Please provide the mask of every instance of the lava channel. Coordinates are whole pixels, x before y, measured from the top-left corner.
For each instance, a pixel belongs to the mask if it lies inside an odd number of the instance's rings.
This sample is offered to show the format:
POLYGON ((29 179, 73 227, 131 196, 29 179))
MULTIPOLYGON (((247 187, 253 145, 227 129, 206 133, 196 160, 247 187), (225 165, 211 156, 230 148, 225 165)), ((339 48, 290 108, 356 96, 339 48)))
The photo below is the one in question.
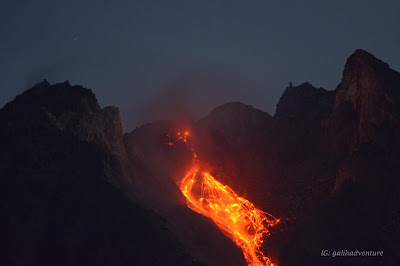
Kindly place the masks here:
MULTIPOLYGON (((186 198, 188 207, 196 212, 212 219, 219 228, 241 248, 248 265, 274 265, 268 257, 264 255, 260 249, 263 242, 262 238, 269 234, 268 227, 276 225, 280 220, 273 216, 256 208, 253 203, 244 198, 237 195, 229 186, 221 184, 208 172, 200 171, 199 161, 192 147, 191 147, 193 154, 193 166, 191 170, 187 172, 183 179, 180 182, 179 186, 183 194, 186 198)), ((187 136, 190 134, 186 131, 184 135, 187 136)))

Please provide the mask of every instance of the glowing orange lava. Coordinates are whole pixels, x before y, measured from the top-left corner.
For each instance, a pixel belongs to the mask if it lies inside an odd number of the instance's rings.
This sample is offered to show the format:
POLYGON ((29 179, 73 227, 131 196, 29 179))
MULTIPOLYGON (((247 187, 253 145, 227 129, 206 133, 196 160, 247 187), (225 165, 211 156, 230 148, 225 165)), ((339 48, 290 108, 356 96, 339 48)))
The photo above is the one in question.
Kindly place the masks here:
MULTIPOLYGON (((241 248, 248 265, 273 265, 270 259, 261 252, 260 248, 263 242, 262 238, 269 234, 268 227, 276 225, 280 220, 271 215, 258 209, 249 201, 237 195, 229 186, 221 184, 208 172, 200 171, 199 161, 191 146, 193 154, 193 166, 191 170, 186 173, 179 186, 183 194, 187 199, 188 207, 201 214, 212 219, 217 225, 221 229, 241 248)), ((178 133, 178 139, 183 139, 186 143, 189 132, 182 134, 178 133)))

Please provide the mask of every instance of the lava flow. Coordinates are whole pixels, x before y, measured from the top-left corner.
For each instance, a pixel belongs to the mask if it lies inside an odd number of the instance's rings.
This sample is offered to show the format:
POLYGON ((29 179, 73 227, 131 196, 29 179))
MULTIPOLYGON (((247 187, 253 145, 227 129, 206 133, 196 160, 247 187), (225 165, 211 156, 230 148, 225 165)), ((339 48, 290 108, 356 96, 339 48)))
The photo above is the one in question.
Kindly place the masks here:
MULTIPOLYGON (((187 172, 183 179, 180 182, 179 186, 183 194, 187 200, 188 207, 201 214, 212 219, 217 225, 221 229, 241 248, 248 265, 274 265, 269 258, 264 255, 260 249, 263 242, 262 238, 269 234, 268 227, 276 225, 280 220, 271 215, 258 209, 249 201, 237 195, 229 186, 221 184, 210 173, 200 170, 200 163, 192 146, 190 147, 193 153, 193 166, 191 170, 187 172)), ((184 142, 187 142, 188 132, 184 132, 184 142)), ((178 133, 178 139, 182 139, 180 133, 178 133)))

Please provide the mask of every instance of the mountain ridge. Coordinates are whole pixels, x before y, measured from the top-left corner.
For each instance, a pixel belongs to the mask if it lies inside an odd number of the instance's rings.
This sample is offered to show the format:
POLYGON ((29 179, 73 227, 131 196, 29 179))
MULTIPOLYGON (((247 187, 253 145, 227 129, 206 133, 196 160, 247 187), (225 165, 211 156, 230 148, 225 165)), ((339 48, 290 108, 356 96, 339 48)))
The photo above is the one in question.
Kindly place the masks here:
POLYGON ((45 250, 52 250, 56 256, 69 263, 86 262, 172 264, 243 265, 244 259, 237 247, 208 220, 188 209, 177 185, 191 161, 191 150, 173 136, 179 131, 188 130, 199 158, 214 177, 251 201, 258 207, 282 219, 265 241, 263 252, 281 265, 294 265, 300 261, 308 265, 353 265, 361 262, 366 265, 389 264, 400 260, 396 253, 399 234, 398 205, 400 146, 400 74, 365 50, 356 50, 347 60, 339 86, 333 91, 317 88, 308 82, 286 88, 278 103, 274 116, 243 103, 234 102, 215 107, 209 115, 195 122, 164 121, 147 124, 128 133, 123 132, 118 107, 100 107, 93 92, 80 86, 71 86, 68 81, 52 85, 45 80, 20 95, 0 109, 0 142, 1 210, 8 218, 0 226, 10 245, 2 257, 19 263, 54 262, 57 257, 46 257, 45 250), (385 249, 384 258, 337 258, 329 260, 320 256, 321 249, 385 249), (86 255, 80 253, 86 245, 91 246, 86 255), (163 261, 153 255, 161 253, 163 261), (103 231, 108 237, 100 237, 103 231), (367 234, 363 231, 374 228, 367 234))

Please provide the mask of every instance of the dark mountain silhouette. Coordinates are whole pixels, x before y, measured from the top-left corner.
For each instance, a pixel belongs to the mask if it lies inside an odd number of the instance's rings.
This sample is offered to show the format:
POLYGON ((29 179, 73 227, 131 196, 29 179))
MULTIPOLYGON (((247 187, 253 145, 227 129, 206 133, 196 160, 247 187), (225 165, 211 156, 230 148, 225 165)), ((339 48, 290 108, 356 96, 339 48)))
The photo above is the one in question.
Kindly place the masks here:
POLYGON ((242 103, 228 103, 215 108, 209 115, 198 121, 160 121, 144 125, 123 135, 118 109, 114 107, 100 108, 92 91, 67 83, 51 85, 45 81, 25 92, 0 110, 0 142, 1 210, 4 215, 1 226, 5 247, 2 258, 21 264, 53 264, 61 261, 70 264, 169 264, 244 265, 244 259, 240 251, 210 220, 189 210, 177 184, 191 163, 191 152, 185 144, 170 136, 189 129, 192 142, 203 167, 207 169, 219 180, 250 200, 258 207, 282 219, 265 241, 263 252, 281 265, 398 265, 400 258, 398 254, 400 234, 400 179, 400 74, 366 51, 357 50, 347 59, 341 83, 331 92, 307 83, 287 88, 280 99, 274 116, 242 103), (321 250, 338 251, 384 251, 384 257, 321 257, 321 250))
POLYGON ((77 86, 70 86, 68 82, 51 86, 46 80, 20 95, 0 110, 0 175, 1 249, 0 253, 1 263, 5 265, 114 265, 164 265, 195 264, 193 260, 167 228, 165 220, 154 213, 144 209, 131 201, 110 183, 113 175, 122 173, 120 166, 124 163, 118 160, 118 155, 124 153, 119 148, 118 139, 122 140, 122 131, 118 109, 111 107, 100 109, 94 95, 90 90, 77 86))

